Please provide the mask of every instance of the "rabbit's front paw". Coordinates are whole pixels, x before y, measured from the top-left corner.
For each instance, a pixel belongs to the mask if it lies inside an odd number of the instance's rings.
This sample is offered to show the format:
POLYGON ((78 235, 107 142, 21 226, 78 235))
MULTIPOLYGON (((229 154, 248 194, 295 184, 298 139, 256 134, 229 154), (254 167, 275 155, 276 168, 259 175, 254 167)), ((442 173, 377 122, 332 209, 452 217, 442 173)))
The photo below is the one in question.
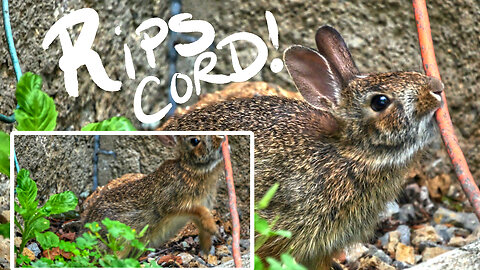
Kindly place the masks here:
POLYGON ((217 235, 218 233, 217 227, 214 219, 211 215, 209 218, 206 218, 202 220, 202 226, 204 229, 204 230, 213 235, 217 235))

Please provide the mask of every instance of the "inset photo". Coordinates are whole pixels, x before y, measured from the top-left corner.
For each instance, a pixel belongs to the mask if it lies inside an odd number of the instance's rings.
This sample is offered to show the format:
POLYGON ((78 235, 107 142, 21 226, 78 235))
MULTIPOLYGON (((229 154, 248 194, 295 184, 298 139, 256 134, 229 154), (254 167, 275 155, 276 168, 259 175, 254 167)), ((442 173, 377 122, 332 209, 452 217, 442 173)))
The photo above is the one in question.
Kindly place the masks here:
POLYGON ((212 267, 231 268, 235 267, 252 268, 253 238, 251 215, 253 168, 253 132, 36 132, 12 132, 13 147, 10 155, 15 157, 11 178, 11 191, 14 195, 11 218, 14 224, 10 254, 12 268, 39 267, 55 268, 124 267, 201 268, 212 267))

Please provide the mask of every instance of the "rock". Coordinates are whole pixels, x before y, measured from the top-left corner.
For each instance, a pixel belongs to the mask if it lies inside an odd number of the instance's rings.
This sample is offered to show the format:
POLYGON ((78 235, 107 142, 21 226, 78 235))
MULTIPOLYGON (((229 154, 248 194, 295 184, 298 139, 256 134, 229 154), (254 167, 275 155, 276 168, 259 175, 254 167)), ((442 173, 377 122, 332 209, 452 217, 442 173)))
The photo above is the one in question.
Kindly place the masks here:
POLYGON ((10 210, 6 210, 2 211, 1 215, 3 220, 7 221, 5 222, 10 222, 10 210))
POLYGON ((354 262, 358 260, 363 254, 368 251, 368 248, 363 245, 364 244, 357 243, 345 249, 346 257, 346 261, 349 262, 354 262))
POLYGON ((425 262, 415 266, 409 269, 410 270, 471 270, 476 270, 480 269, 480 256, 477 255, 480 254, 480 240, 479 240, 472 243, 461 248, 450 251, 445 253, 425 262))
POLYGON ((0 236, 0 259, 4 259, 8 261, 10 260, 10 239, 4 239, 3 236, 0 236))
POLYGON ((391 217, 398 217, 399 211, 400 213, 400 208, 397 202, 393 201, 391 201, 386 204, 386 208, 384 212, 380 213, 380 216, 379 214, 380 219, 387 219, 391 217))
POLYGON ((422 253, 423 261, 428 261, 428 260, 433 258, 444 253, 448 251, 448 250, 445 249, 440 247, 427 247, 422 253))
POLYGON ((387 264, 376 257, 368 257, 366 258, 361 258, 360 261, 360 265, 358 269, 369 269, 388 270, 395 270, 395 268, 387 264))
POLYGON ((394 261, 392 265, 393 265, 395 269, 400 269, 398 270, 405 269, 411 267, 411 265, 407 263, 400 261, 394 261))
POLYGON ((415 209, 413 205, 414 204, 406 204, 401 206, 399 213, 398 218, 398 219, 404 223, 406 223, 415 219, 415 209))
POLYGON ((429 225, 425 226, 415 230, 414 231, 412 235, 412 244, 414 245, 418 245, 422 242, 428 241, 437 242, 441 242, 442 238, 438 235, 433 227, 429 225))
POLYGON ((420 253, 424 251, 426 247, 427 248, 432 247, 437 247, 440 245, 435 242, 431 241, 424 241, 420 243, 419 243, 417 247, 419 252, 420 253))
POLYGON ((241 239, 240 242, 240 247, 244 248, 245 249, 249 249, 250 245, 250 240, 248 239, 241 239))
POLYGON ((181 254, 176 255, 180 257, 183 262, 183 263, 188 265, 193 259, 194 258, 191 254, 187 253, 179 253, 181 254))
POLYGON ((459 247, 463 246, 467 243, 466 239, 460 236, 453 236, 448 243, 448 246, 459 247))
POLYGON ((23 255, 28 257, 31 261, 34 261, 36 258, 35 254, 34 253, 34 252, 27 248, 24 248, 22 253, 23 255))
POLYGON ((477 218, 474 213, 467 213, 455 212, 442 207, 440 207, 434 214, 433 218, 434 218, 435 223, 440 224, 451 224, 455 226, 467 229, 473 232, 480 224, 477 218))
POLYGON ((408 198, 408 200, 412 202, 416 200, 419 198, 421 190, 420 191, 420 186, 416 183, 412 183, 414 184, 409 184, 405 189, 405 193, 408 198))
POLYGON ((443 196, 447 194, 451 185, 452 180, 449 174, 441 174, 436 176, 432 179, 427 179, 426 184, 431 198, 435 200, 440 201, 441 200, 443 196))
POLYGON ((211 265, 216 266, 218 264, 218 260, 217 256, 216 256, 209 254, 207 258, 207 263, 211 265))
POLYGON ((461 228, 456 227, 452 227, 447 230, 452 233, 453 236, 457 236, 466 237, 470 235, 472 233, 469 230, 461 228))
POLYGON ((398 225, 396 232, 397 230, 400 234, 400 242, 406 245, 410 245, 410 240, 411 234, 410 229, 408 226, 404 225, 400 225, 399 227, 398 225))
POLYGON ((420 189, 420 201, 427 212, 431 214, 434 211, 435 207, 429 196, 428 188, 426 186, 422 186, 420 189))
POLYGON ((228 256, 232 254, 230 252, 226 245, 220 245, 216 247, 217 253, 217 255, 222 256, 228 256))
POLYGON ((448 230, 449 229, 446 225, 440 224, 438 224, 434 226, 435 230, 439 236, 443 239, 443 242, 448 243, 453 235, 453 232, 448 230))
POLYGON ((374 246, 373 245, 369 245, 369 248, 367 252, 368 255, 377 257, 384 262, 388 264, 390 264, 392 263, 392 259, 382 250, 378 249, 374 246))
MULTIPOLYGON (((241 257, 242 263, 242 267, 245 268, 249 268, 250 266, 250 254, 243 254, 241 257)), ((223 262, 220 264, 215 267, 227 268, 231 268, 235 267, 234 262, 232 257, 231 260, 227 261, 228 262, 223 262)))
POLYGON ((399 242, 400 236, 400 232, 396 231, 391 231, 393 232, 389 232, 389 241, 387 245, 387 250, 390 255, 394 255, 395 253, 395 249, 397 245, 399 242))
POLYGON ((37 244, 38 243, 33 243, 27 246, 28 250, 29 248, 33 253, 34 251, 35 256, 37 256, 41 253, 40 249, 37 244))
POLYGON ((384 248, 386 248, 389 241, 389 234, 388 232, 386 233, 381 237, 379 238, 381 246, 384 248))
POLYGON ((414 264, 415 262, 414 252, 414 248, 411 246, 404 245, 403 243, 398 243, 396 247, 395 258, 398 261, 404 262, 410 264, 414 264))

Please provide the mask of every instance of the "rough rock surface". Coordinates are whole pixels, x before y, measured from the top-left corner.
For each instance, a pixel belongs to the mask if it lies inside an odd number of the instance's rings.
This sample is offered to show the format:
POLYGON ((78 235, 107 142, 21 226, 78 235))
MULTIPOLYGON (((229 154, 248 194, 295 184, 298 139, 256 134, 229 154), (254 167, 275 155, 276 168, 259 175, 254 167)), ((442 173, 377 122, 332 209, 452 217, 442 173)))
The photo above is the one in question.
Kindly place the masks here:
POLYGON ((457 249, 445 253, 409 269, 412 270, 454 270, 458 269, 467 270, 475 270, 480 269, 480 239, 478 241, 457 249))

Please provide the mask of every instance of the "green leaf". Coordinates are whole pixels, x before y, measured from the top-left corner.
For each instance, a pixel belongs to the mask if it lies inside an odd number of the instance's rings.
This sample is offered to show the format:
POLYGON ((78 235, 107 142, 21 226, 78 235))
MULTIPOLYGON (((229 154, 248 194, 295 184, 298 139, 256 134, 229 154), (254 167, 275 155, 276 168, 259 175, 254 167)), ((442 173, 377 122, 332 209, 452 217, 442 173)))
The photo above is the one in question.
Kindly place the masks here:
POLYGON ((21 169, 17 176, 17 188, 16 188, 18 200, 22 208, 26 209, 27 211, 35 209, 38 205, 38 201, 35 201, 37 194, 37 188, 36 184, 29 176, 30 172, 24 169, 21 169))
POLYGON ((17 254, 16 264, 19 266, 23 264, 30 264, 31 260, 26 256, 22 254, 17 254))
POLYGON ((72 210, 74 210, 78 203, 78 200, 74 193, 70 191, 66 191, 59 194, 55 194, 50 197, 46 203, 41 209, 47 216, 51 216, 50 215, 63 213, 72 210))
POLYGON ((92 232, 94 233, 99 232, 102 228, 99 226, 98 222, 93 222, 91 223, 86 223, 84 226, 92 232))
POLYGON ((59 248, 60 249, 67 252, 72 252, 77 251, 77 247, 75 243, 74 242, 70 242, 62 240, 61 240, 58 246, 59 248))
POLYGON ((265 267, 262 261, 258 255, 254 255, 254 269, 257 270, 264 270, 265 268, 265 267))
POLYGON ((281 263, 281 262, 278 261, 273 258, 269 257, 267 257, 266 260, 267 262, 270 266, 269 270, 282 270, 284 269, 281 263))
POLYGON ((290 255, 286 253, 284 253, 280 255, 280 257, 285 269, 294 270, 307 270, 307 268, 297 263, 294 258, 290 255))
POLYGON ((0 235, 1 235, 5 238, 10 238, 10 223, 6 223, 4 224, 0 224, 0 235))
POLYGON ((261 210, 267 208, 270 202, 277 190, 280 184, 276 183, 271 187, 269 189, 263 197, 259 202, 256 207, 256 209, 261 210))
POLYGON ((276 235, 281 236, 286 238, 290 238, 292 235, 293 234, 289 231, 283 230, 279 230, 277 231, 273 231, 273 234, 276 235))
POLYGON ((37 260, 37 261, 31 263, 31 266, 35 268, 52 268, 52 264, 53 266, 54 264, 53 260, 48 259, 48 258, 43 257, 39 259, 41 260, 37 260))
POLYGON ((95 123, 91 123, 85 126, 80 130, 82 131, 136 131, 135 127, 133 125, 130 120, 124 117, 112 117, 112 118, 99 122, 95 123))
POLYGON ((10 158, 9 160, 10 152, 10 139, 9 135, 4 132, 0 132, 0 173, 2 173, 8 176, 9 178, 10 174, 10 158))
POLYGON ((31 225, 31 231, 34 232, 42 232, 49 228, 50 226, 50 221, 44 218, 37 218, 31 225))
POLYGON ((77 238, 76 241, 77 247, 80 249, 92 249, 97 245, 98 241, 96 237, 89 233, 83 233, 83 235, 82 236, 77 238))
POLYGON ((50 231, 43 233, 35 232, 35 236, 37 241, 41 246, 44 250, 53 248, 54 247, 58 247, 60 241, 58 236, 52 232, 50 231))
POLYGON ((269 235, 270 231, 270 227, 267 220, 266 220, 262 218, 256 213, 254 213, 254 221, 255 231, 262 235, 269 235))
POLYGON ((20 79, 17 85, 16 97, 19 108, 15 110, 15 117, 17 124, 16 128, 20 131, 53 131, 56 125, 57 113, 53 99, 45 93, 41 91, 42 85, 42 80, 40 76, 27 72, 20 79))

